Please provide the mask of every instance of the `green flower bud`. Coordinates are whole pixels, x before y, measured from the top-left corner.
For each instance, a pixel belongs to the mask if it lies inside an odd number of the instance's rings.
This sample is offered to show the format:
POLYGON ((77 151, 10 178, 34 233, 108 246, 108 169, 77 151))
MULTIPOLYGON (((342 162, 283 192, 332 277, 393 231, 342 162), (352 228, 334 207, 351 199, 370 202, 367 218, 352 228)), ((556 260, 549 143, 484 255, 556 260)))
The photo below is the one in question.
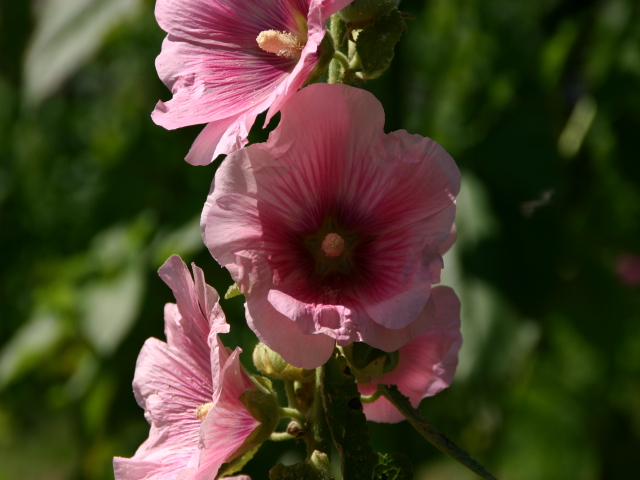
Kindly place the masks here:
POLYGON ((399 360, 399 351, 389 352, 385 352, 370 346, 362 342, 355 342, 342 348, 343 353, 352 367, 360 374, 364 376, 373 377, 380 376, 390 372, 396 368, 399 360))
POLYGON ((259 371, 268 376, 275 379, 291 380, 303 382, 307 382, 313 380, 315 371, 311 370, 307 370, 290 365, 278 354, 262 343, 260 343, 254 348, 253 357, 254 364, 259 371))
POLYGON ((387 14, 390 11, 398 6, 400 0, 355 0, 350 4, 338 12, 340 18, 347 23, 362 24, 370 21, 379 16, 387 14))

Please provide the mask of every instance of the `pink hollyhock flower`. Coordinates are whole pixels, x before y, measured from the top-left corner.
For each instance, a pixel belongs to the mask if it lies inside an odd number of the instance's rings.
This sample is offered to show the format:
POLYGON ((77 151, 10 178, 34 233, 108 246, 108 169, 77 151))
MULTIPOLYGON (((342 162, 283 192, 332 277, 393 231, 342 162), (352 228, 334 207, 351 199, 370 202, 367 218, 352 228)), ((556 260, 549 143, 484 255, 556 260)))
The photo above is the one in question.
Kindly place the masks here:
POLYGON ((615 264, 615 271, 620 281, 625 284, 631 286, 640 285, 640 257, 631 253, 625 253, 618 257, 615 264))
POLYGON ((246 144, 248 133, 258 114, 270 107, 267 121, 275 114, 289 97, 304 84, 318 63, 321 55, 320 45, 325 35, 325 21, 331 15, 348 4, 353 0, 157 0, 155 12, 160 27, 168 33, 156 62, 158 73, 163 82, 171 89, 173 97, 170 101, 158 103, 151 117, 157 124, 169 129, 204 123, 209 123, 196 140, 186 158, 187 162, 197 165, 207 165, 220 154, 228 154, 246 144))
POLYGON ((358 340, 385 351, 393 351, 424 331, 434 319, 434 305, 430 298, 431 285, 440 281, 441 247, 448 244, 455 215, 455 197, 459 190, 460 173, 452 158, 434 141, 402 130, 384 135, 384 113, 381 105, 371 93, 342 85, 314 84, 295 94, 283 108, 280 123, 266 143, 249 146, 230 155, 218 170, 200 221, 204 240, 215 259, 228 268, 246 298, 246 319, 261 341, 281 355, 286 361, 298 367, 313 368, 326 362, 336 343, 343 346, 358 340))
MULTIPOLYGON (((221 465, 232 457, 261 423, 251 416, 239 398, 242 393, 256 388, 244 371, 239 361, 240 348, 230 353, 218 338, 218 333, 227 333, 229 329, 214 289, 205 283, 202 270, 193 265, 195 283, 183 261, 175 254, 159 269, 159 275, 174 292, 178 304, 165 305, 165 331, 167 343, 151 337, 146 341, 138 358, 133 384, 136 398, 151 426, 149 437, 138 449, 132 458, 114 458, 115 480, 163 480, 178 479, 183 480, 215 478, 221 465)), ((237 479, 249 479, 245 475, 237 479)))
MULTIPOLYGON (((399 359, 396 368, 387 374, 375 377, 366 377, 369 383, 361 384, 359 379, 358 389, 363 396, 375 393, 377 384, 396 385, 401 393, 408 397, 415 408, 423 398, 433 396, 449 386, 453 379, 458 362, 458 355, 462 342, 460 327, 460 303, 454 291, 448 287, 438 286, 431 291, 435 304, 435 321, 427 330, 410 341, 399 349, 399 359)), ((385 423, 394 423, 404 420, 404 416, 383 396, 372 403, 364 403, 364 411, 368 420, 385 423)))

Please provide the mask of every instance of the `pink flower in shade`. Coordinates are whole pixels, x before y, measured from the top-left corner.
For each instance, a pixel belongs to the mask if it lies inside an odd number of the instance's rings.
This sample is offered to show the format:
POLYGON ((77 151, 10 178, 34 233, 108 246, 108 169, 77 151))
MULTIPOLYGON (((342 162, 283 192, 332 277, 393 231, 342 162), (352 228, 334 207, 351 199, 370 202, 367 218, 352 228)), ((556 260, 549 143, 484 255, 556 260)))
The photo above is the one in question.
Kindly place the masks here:
POLYGON ((633 286, 640 285, 640 257, 631 253, 625 253, 618 257, 615 264, 615 271, 620 281, 626 285, 633 286))
MULTIPOLYGON (((115 480, 172 480, 211 479, 215 477, 221 465, 235 454, 261 423, 250 415, 239 398, 242 393, 256 388, 241 367, 239 360, 239 347, 230 354, 218 337, 218 333, 227 333, 229 328, 218 302, 219 297, 213 288, 205 284, 202 270, 193 265, 195 283, 183 261, 175 254, 159 269, 159 275, 174 292, 178 304, 165 305, 165 331, 167 343, 151 337, 145 342, 137 361, 133 385, 136 398, 151 426, 149 437, 138 449, 132 458, 114 458, 115 480)), ((248 480, 246 476, 236 478, 248 480)))
POLYGON ((425 330, 434 319, 435 307, 430 297, 431 284, 438 283, 443 263, 439 249, 449 241, 455 214, 455 199, 460 183, 459 171, 451 157, 434 141, 402 130, 385 135, 383 106, 369 92, 341 85, 314 84, 295 94, 283 108, 280 123, 266 143, 252 145, 229 156, 219 168, 202 215, 201 226, 205 243, 218 262, 227 267, 245 296, 247 322, 263 342, 296 367, 313 368, 326 362, 336 343, 343 346, 358 340, 385 351, 394 351, 425 330))
MULTIPOLYGON (((401 393, 409 398, 413 406, 417 407, 423 398, 433 396, 449 386, 453 379, 458 362, 458 355, 462 342, 460 330, 460 303, 454 291, 448 287, 438 286, 431 291, 435 304, 435 320, 429 328, 399 349, 399 359, 396 368, 389 373, 376 377, 367 377, 370 383, 357 385, 362 395, 370 395, 375 392, 377 384, 396 385, 401 393)), ((404 420, 404 416, 384 397, 380 397, 375 402, 363 404, 365 414, 368 420, 386 423, 394 423, 404 420)))
POLYGON ((220 154, 228 154, 246 144, 248 133, 258 114, 270 107, 267 121, 277 112, 290 96, 304 84, 318 63, 321 55, 320 45, 325 35, 325 21, 331 15, 348 4, 353 0, 157 0, 155 12, 160 27, 168 33, 156 62, 158 73, 163 82, 171 89, 173 97, 170 101, 158 103, 151 117, 157 124, 169 129, 204 123, 209 123, 197 138, 186 158, 189 163, 196 165, 207 165, 220 154))

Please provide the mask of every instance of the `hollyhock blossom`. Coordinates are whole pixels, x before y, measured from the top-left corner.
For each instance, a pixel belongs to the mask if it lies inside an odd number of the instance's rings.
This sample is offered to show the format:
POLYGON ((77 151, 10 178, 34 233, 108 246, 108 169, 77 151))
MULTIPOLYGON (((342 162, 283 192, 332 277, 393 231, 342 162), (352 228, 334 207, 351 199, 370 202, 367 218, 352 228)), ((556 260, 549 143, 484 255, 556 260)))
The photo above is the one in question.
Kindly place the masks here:
POLYGON ((401 130, 387 135, 383 133, 384 113, 381 104, 367 91, 342 85, 314 84, 295 94, 283 108, 281 121, 266 143, 249 146, 230 155, 219 168, 203 211, 201 225, 204 241, 217 261, 228 268, 246 298, 246 320, 261 340, 291 364, 308 369, 324 364, 335 346, 361 341, 385 351, 393 351, 424 331, 434 319, 435 305, 430 296, 431 285, 439 282, 442 265, 441 246, 449 244, 461 177, 453 159, 433 140, 401 130))
POLYGON ((163 82, 171 89, 173 97, 170 101, 158 103, 152 115, 153 121, 169 130, 189 125, 208 123, 191 148, 186 160, 195 165, 207 165, 220 154, 228 154, 246 144, 248 133, 258 114, 270 107, 268 121, 288 98, 305 83, 321 58, 321 43, 325 35, 327 18, 353 0, 157 0, 155 14, 160 27, 168 33, 156 62, 158 73, 163 82))
MULTIPOLYGON (((396 385, 401 393, 409 398, 413 406, 417 407, 423 398, 433 396, 449 386, 453 379, 458 362, 458 353, 462 343, 460 328, 460 303, 452 288, 439 286, 432 289, 432 297, 435 303, 435 320, 429 328, 399 349, 398 365, 390 372, 380 376, 370 377, 358 377, 358 389, 362 395, 370 395, 375 392, 377 384, 396 385)), ((368 420, 387 423, 394 423, 404 420, 404 416, 383 396, 372 403, 364 403, 364 411, 368 420)))
MULTIPOLYGON (((149 437, 138 449, 132 458, 114 458, 115 480, 155 480, 215 478, 221 465, 235 455, 242 452, 243 446, 261 424, 251 416, 239 398, 245 391, 256 389, 239 363, 239 347, 230 354, 217 335, 229 331, 215 290, 205 283, 202 270, 193 265, 195 283, 181 258, 174 255, 159 269, 159 275, 174 292, 178 304, 165 305, 165 331, 167 343, 151 337, 146 341, 138 357, 133 385, 136 398, 151 426, 149 437)), ((243 475, 237 479, 249 479, 243 475)))

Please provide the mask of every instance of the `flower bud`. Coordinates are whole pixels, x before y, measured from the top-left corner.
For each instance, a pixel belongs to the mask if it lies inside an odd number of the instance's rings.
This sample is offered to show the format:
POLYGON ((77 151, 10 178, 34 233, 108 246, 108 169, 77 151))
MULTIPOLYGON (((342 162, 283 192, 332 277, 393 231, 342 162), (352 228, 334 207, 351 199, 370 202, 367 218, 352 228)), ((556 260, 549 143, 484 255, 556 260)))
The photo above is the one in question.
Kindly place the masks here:
POLYGON ((338 12, 340 18, 347 23, 354 23, 356 24, 368 22, 379 16, 387 14, 390 11, 398 6, 400 0, 354 0, 353 2, 338 12))
POLYGON ((254 348, 253 357, 254 364, 259 371, 272 378, 287 380, 296 380, 302 382, 307 382, 313 380, 314 371, 295 367, 289 364, 278 354, 262 343, 260 343, 254 348))
POLYGON ((342 348, 343 353, 347 359, 349 363, 359 374, 370 377, 380 376, 390 372, 395 369, 398 364, 399 358, 399 351, 389 352, 385 352, 370 346, 362 342, 355 342, 342 348))

